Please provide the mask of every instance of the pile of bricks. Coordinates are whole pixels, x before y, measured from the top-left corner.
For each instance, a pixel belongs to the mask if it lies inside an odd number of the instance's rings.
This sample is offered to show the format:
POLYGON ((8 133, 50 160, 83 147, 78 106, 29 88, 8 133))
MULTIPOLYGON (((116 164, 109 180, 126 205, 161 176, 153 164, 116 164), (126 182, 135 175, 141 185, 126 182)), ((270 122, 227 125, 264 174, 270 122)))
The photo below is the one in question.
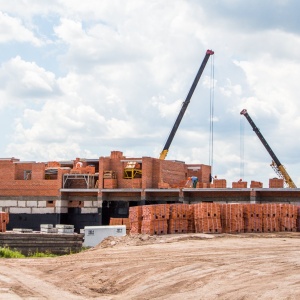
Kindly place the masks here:
POLYGON ((263 183, 258 181, 251 181, 250 186, 250 188, 263 188, 263 183))
POLYGON ((282 179, 276 178, 272 178, 274 179, 269 179, 269 188, 283 188, 284 186, 284 180, 282 179))
POLYGON ((9 214, 6 212, 0 212, 0 232, 6 232, 6 226, 9 222, 9 214))
POLYGON ((194 210, 195 232, 198 233, 221 233, 222 231, 220 216, 220 204, 216 203, 198 203, 193 205, 194 210))
POLYGON ((143 220, 142 218, 141 233, 144 234, 148 234, 152 235, 154 234, 159 235, 168 233, 168 221, 170 212, 169 209, 169 205, 167 204, 162 204, 158 205, 150 205, 142 206, 142 214, 143 220))
POLYGON ((187 204, 170 204, 169 207, 170 215, 169 213, 168 226, 168 232, 169 234, 180 233, 188 233, 188 220, 190 216, 190 206, 187 204))
POLYGON ((286 204, 280 204, 280 231, 297 231, 297 223, 298 207, 294 205, 286 204))
POLYGON ((259 204, 244 204, 243 207, 244 227, 244 232, 262 232, 262 206, 259 204))
POLYGON ((243 209, 243 205, 241 204, 220 204, 222 232, 227 233, 239 233, 244 232, 244 226, 243 209))
POLYGON ((211 184, 211 188, 226 188, 227 182, 226 184, 226 179, 214 179, 213 182, 213 184, 211 184))
POLYGON ((130 229, 130 233, 132 234, 136 234, 141 233, 142 217, 142 206, 136 206, 132 207, 129 207, 129 213, 130 229))
POLYGON ((243 181, 241 179, 237 182, 232 182, 232 188, 247 188, 247 182, 243 181))
POLYGON ((280 231, 280 220, 281 212, 280 205, 278 204, 274 204, 268 203, 266 204, 262 204, 262 231, 265 232, 276 232, 280 231))

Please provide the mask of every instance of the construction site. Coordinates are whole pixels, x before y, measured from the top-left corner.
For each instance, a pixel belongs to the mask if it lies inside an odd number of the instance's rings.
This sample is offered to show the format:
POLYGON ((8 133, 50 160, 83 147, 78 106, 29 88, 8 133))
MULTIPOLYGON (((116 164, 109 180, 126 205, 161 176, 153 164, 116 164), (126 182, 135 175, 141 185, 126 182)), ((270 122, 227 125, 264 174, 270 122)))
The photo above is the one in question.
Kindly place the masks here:
POLYGON ((212 165, 166 159, 170 146, 209 58, 215 52, 208 50, 159 157, 126 157, 121 150, 114 150, 109 154, 95 159, 78 157, 64 161, 49 161, 45 162, 25 161, 13 157, 0 159, 0 246, 16 249, 26 255, 36 251, 48 252, 60 255, 73 254, 52 259, 34 259, 2 260, 0 272, 0 298, 7 299, 180 299, 294 299, 300 298, 299 279, 300 191, 245 109, 239 113, 244 116, 271 157, 275 176, 269 179, 268 187, 258 180, 229 182, 224 178, 212 177, 212 165), (101 227, 110 228, 117 226, 116 233, 87 245, 89 234, 94 238, 95 231, 101 227), (84 244, 89 250, 82 251, 84 244))

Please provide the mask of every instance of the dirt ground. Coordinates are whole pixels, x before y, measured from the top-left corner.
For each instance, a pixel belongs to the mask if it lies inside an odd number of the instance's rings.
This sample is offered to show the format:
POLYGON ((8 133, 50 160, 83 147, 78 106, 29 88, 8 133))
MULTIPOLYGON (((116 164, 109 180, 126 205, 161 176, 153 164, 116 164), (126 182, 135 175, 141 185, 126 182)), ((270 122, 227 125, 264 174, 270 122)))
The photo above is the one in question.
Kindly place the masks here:
POLYGON ((97 246, 77 254, 54 258, 0 259, 0 299, 62 299, 66 300, 93 299, 173 299, 179 300, 196 299, 300 299, 300 232, 295 233, 280 233, 225 235, 188 234, 157 236, 138 235, 115 238, 109 237, 97 246))

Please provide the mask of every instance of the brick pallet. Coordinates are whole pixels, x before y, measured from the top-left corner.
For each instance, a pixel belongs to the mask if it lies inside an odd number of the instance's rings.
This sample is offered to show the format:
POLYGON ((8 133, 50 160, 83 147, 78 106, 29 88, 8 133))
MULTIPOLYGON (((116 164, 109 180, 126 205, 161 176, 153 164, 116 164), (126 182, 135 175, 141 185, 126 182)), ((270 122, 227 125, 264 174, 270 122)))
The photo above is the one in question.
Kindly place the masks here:
POLYGON ((220 216, 220 204, 216 203, 195 203, 197 204, 193 204, 194 213, 195 227, 195 232, 198 233, 221 233, 222 231, 220 216))
POLYGON ((268 204, 261 204, 262 210, 262 231, 265 232, 279 232, 280 230, 280 223, 281 209, 280 204, 266 203, 268 204))
POLYGON ((188 204, 170 204, 169 207, 169 211, 170 211, 169 215, 168 226, 168 232, 169 234, 182 233, 188 233, 188 219, 190 215, 190 208, 188 204))
POLYGON ((222 232, 227 233, 239 233, 244 232, 244 223, 243 212, 243 208, 242 204, 220 204, 221 220, 222 232))
POLYGON ((243 204, 243 208, 244 226, 244 232, 261 232, 263 231, 262 226, 262 217, 263 213, 262 206, 259 204, 243 204))
POLYGON ((142 234, 157 235, 163 235, 168 233, 168 225, 167 220, 143 220, 142 223, 141 228, 141 232, 142 234))
POLYGON ((142 206, 136 206, 132 207, 129 207, 129 213, 130 229, 130 233, 132 234, 136 234, 141 233, 142 218, 142 206))
POLYGON ((168 232, 168 224, 167 220, 169 219, 170 212, 170 208, 168 204, 159 204, 157 205, 152 205, 142 206, 142 218, 143 216, 141 227, 141 233, 144 234, 148 234, 152 235, 154 234, 158 235, 163 234, 167 234, 168 232))
POLYGON ((0 212, 0 232, 6 232, 6 226, 9 222, 9 214, 6 212, 0 212))

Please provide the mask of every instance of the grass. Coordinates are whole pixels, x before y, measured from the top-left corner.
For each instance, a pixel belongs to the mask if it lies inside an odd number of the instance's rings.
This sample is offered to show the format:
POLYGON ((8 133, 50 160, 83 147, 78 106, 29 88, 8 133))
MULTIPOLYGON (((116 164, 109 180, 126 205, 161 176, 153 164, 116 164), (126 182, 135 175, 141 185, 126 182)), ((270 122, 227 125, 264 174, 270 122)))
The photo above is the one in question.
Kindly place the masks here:
MULTIPOLYGON (((42 257, 40 258, 52 257, 56 257, 61 255, 52 254, 51 252, 44 252, 46 253, 40 252, 28 253, 28 255, 25 255, 21 253, 21 252, 14 249, 11 249, 7 247, 0 247, 0 258, 37 258, 42 257)), ((84 251, 88 248, 82 247, 81 251, 84 251)), ((73 254, 71 250, 69 254, 73 254)))
POLYGON ((11 249, 7 247, 0 247, 0 258, 24 258, 28 257, 32 258, 45 257, 56 257, 57 255, 48 252, 44 253, 39 252, 31 253, 30 253, 26 256, 19 251, 11 249))

